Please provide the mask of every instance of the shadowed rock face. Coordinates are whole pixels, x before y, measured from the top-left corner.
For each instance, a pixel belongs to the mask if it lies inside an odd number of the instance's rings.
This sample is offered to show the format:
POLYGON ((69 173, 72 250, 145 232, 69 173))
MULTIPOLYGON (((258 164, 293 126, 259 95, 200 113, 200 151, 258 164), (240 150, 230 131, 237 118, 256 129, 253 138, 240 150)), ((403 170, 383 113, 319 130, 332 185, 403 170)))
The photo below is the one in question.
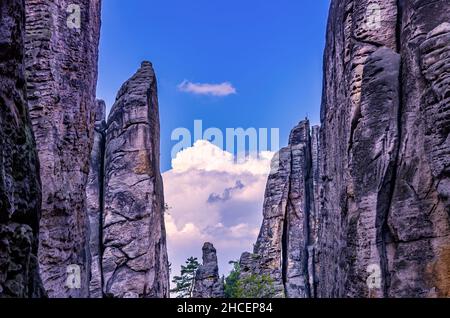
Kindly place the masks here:
MULTIPOLYGON (((26 54, 27 88, 31 118, 39 155, 42 184, 42 215, 40 227, 40 236, 39 259, 43 283, 50 297, 89 297, 89 283, 88 220, 86 210, 85 190, 88 177, 95 107, 95 92, 97 77, 97 63, 100 22, 100 0, 79 0, 75 2, 71 0, 26 0, 26 54), (74 285, 67 284, 71 269, 77 267, 80 271, 80 279, 73 277, 74 285), (80 13, 79 22, 77 16, 78 8, 80 13)), ((78 277, 78 269, 73 274, 78 277)))
POLYGON ((219 276, 218 264, 216 250, 211 243, 205 243, 203 247, 203 264, 199 268, 196 273, 195 282, 193 292, 193 298, 224 298, 224 285, 222 280, 219 276))
POLYGON ((41 201, 41 188, 39 174, 39 164, 27 106, 24 63, 25 8, 23 0, 1 0, 0 5, 0 298, 6 297, 23 298, 44 296, 39 274, 37 258, 38 233, 41 201))
POLYGON ((449 68, 450 8, 447 1, 421 1, 417 0, 399 1, 362 1, 334 0, 331 6, 325 56, 325 72, 321 136, 321 171, 322 187, 320 200, 319 257, 316 274, 318 287, 317 292, 320 297, 436 297, 449 295, 450 269, 448 265, 449 227, 449 130, 450 125, 449 90, 449 74, 445 70, 449 68), (371 24, 374 15, 380 17, 378 26, 371 24))
POLYGON ((380 290, 369 291, 366 281, 369 276, 369 264, 381 268, 385 262, 383 243, 386 217, 389 207, 391 183, 395 169, 398 143, 399 84, 400 58, 396 52, 397 0, 377 2, 378 9, 369 10, 370 1, 333 1, 330 10, 325 57, 325 71, 321 137, 321 163, 322 192, 320 218, 319 246, 318 295, 322 297, 359 297, 380 296, 380 290), (368 24, 371 20, 376 26, 368 24), (382 21, 377 25, 379 16, 382 21))
POLYGON ((103 183, 104 153, 106 129, 106 106, 103 100, 97 100, 97 110, 95 116, 94 140, 91 154, 90 169, 86 190, 87 204, 87 209, 89 218, 90 230, 90 236, 89 247, 91 259, 90 298, 102 298, 102 293, 101 248, 102 233, 101 229, 102 225, 103 203, 103 183))
POLYGON ((388 270, 391 274, 388 295, 406 297, 414 295, 426 297, 450 297, 450 268, 449 264, 450 238, 450 137, 450 57, 450 7, 448 1, 423 2, 425 1, 401 1, 400 53, 402 58, 400 137, 397 172, 391 207, 388 217, 388 225, 392 233, 394 242, 388 246, 388 270))
POLYGON ((286 297, 448 297, 450 293, 450 268, 449 264, 450 220, 449 196, 450 192, 450 107, 450 58, 450 7, 447 1, 395 0, 333 0, 331 5, 325 54, 323 103, 321 113, 321 128, 312 128, 310 150, 304 152, 295 145, 309 136, 309 129, 295 128, 288 147, 280 151, 279 168, 269 176, 265 200, 263 226, 253 255, 246 253, 241 260, 242 272, 268 274, 274 279, 279 297, 284 292, 286 297))
POLYGON ((169 297, 169 277, 164 218, 164 204, 163 187, 159 162, 160 155, 159 138, 160 129, 156 79, 151 63, 145 61, 136 74, 121 87, 107 123, 104 188, 103 244, 104 250, 102 262, 103 272, 104 294, 113 297, 169 297))

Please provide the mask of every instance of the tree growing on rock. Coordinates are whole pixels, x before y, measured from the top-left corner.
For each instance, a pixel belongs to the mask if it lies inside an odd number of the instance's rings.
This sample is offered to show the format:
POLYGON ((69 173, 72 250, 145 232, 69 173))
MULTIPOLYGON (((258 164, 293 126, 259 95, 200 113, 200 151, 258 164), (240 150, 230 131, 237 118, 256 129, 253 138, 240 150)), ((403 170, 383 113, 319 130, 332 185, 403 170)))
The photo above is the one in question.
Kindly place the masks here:
POLYGON ((229 263, 234 265, 233 269, 229 275, 225 280, 225 298, 273 298, 275 294, 274 282, 272 278, 268 275, 258 275, 253 273, 249 275, 242 275, 240 265, 238 261, 232 261, 229 263))

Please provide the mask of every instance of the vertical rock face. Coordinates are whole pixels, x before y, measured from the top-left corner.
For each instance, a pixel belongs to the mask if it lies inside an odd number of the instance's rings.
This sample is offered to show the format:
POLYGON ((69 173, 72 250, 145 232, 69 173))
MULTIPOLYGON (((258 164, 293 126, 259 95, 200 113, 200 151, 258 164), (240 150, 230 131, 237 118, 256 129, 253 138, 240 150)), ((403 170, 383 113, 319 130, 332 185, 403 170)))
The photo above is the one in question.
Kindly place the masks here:
POLYGON ((40 227, 40 238, 39 259, 43 283, 50 297, 87 297, 89 293, 89 281, 88 220, 86 210, 85 189, 88 176, 93 122, 94 118, 98 47, 100 20, 100 0, 51 0, 47 1, 35 0, 26 0, 26 61, 29 107, 39 154, 41 177, 43 181, 42 197, 42 215, 40 227))
POLYGON ((23 0, 2 0, 0 4, 0 175, 0 298, 6 297, 23 298, 44 296, 39 275, 37 256, 38 233, 41 201, 41 188, 39 174, 39 164, 27 106, 24 61, 25 6, 23 0))
POLYGON ((310 243, 310 227, 313 222, 310 218, 313 213, 313 187, 311 142, 309 121, 302 122, 292 131, 288 147, 282 149, 275 157, 272 162, 272 169, 268 179, 264 201, 263 224, 253 254, 246 253, 242 256, 240 264, 243 275, 251 274, 262 275, 268 275, 273 281, 275 297, 307 297, 311 296, 310 276, 308 269, 308 251, 310 243))
POLYGON ((104 294, 111 297, 169 297, 169 279, 164 218, 164 208, 163 185, 160 173, 159 158, 160 154, 159 143, 159 135, 160 129, 156 79, 151 63, 145 61, 136 74, 122 86, 109 116, 106 137, 106 154, 105 161, 103 235, 104 252, 102 261, 104 289, 104 294))
POLYGON ((215 247, 210 243, 205 243, 203 247, 203 264, 199 268, 196 273, 195 282, 193 292, 193 298, 224 298, 224 285, 222 280, 219 275, 218 263, 216 251, 215 247))
POLYGON ((319 297, 433 297, 449 295, 450 269, 448 265, 449 227, 449 129, 450 125, 449 92, 450 77, 445 70, 449 68, 449 29, 450 8, 447 1, 362 1, 334 0, 331 6, 325 57, 325 74, 322 113, 320 174, 322 181, 320 199, 319 258, 316 270, 319 297))
POLYGON ((450 206, 449 202, 450 188, 450 77, 450 65, 450 7, 447 0, 433 2, 413 1, 401 1, 401 25, 399 39, 400 45, 399 49, 402 57, 400 137, 397 173, 388 222, 394 241, 389 247, 389 260, 388 269, 391 274, 388 295, 393 296, 450 297, 450 206))
POLYGON ((300 126, 294 129, 289 148, 281 150, 278 169, 270 175, 265 200, 263 225, 254 254, 244 254, 241 260, 241 271, 267 273, 275 280, 278 292, 284 289, 286 297, 450 297, 450 208, 449 204, 450 184, 450 74, 450 8, 448 1, 394 0, 333 0, 331 5, 327 36, 323 101, 321 115, 321 128, 313 128, 309 139, 309 129, 300 126), (302 144, 311 149, 302 151, 302 144))
POLYGON ((325 56, 325 66, 324 93, 322 109, 321 152, 321 171, 323 191, 320 219, 320 273, 319 296, 326 297, 368 297, 370 292, 366 283, 371 265, 379 269, 385 262, 383 240, 386 216, 388 212, 398 136, 399 82, 400 59, 396 51, 397 0, 383 1, 333 1, 331 5, 325 56))
POLYGON ((90 298, 102 298, 102 283, 101 260, 101 247, 102 233, 101 229, 102 225, 103 201, 103 176, 104 156, 106 121, 106 106, 104 102, 99 100, 97 103, 97 110, 95 116, 95 121, 94 140, 91 154, 90 169, 86 190, 87 206, 90 228, 90 236, 89 247, 91 259, 90 298))

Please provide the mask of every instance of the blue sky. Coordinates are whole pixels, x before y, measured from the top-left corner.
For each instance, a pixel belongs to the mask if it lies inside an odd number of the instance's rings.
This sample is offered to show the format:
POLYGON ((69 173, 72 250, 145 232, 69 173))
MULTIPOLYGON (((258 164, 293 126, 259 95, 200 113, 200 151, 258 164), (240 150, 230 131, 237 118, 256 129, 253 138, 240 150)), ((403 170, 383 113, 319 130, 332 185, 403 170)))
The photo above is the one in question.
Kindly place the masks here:
POLYGON ((178 127, 193 129, 194 120, 201 119, 205 128, 211 127, 226 128, 280 128, 281 146, 285 145, 291 128, 307 115, 314 124, 319 122, 322 82, 322 65, 329 0, 280 0, 276 1, 254 0, 192 0, 108 0, 103 2, 103 19, 100 49, 98 97, 104 99, 110 109, 119 88, 137 69, 143 60, 151 60, 158 76, 161 128, 161 147, 162 171, 171 169, 171 149, 177 143, 171 140, 171 132, 178 127), (195 83, 207 83, 216 84, 228 82, 236 89, 236 93, 228 96, 203 96, 180 91, 178 86, 185 80, 195 83))
POLYGON ((261 226, 264 192, 272 154, 240 164, 234 163, 233 154, 206 142, 200 142, 178 154, 172 165, 171 151, 177 142, 170 139, 173 130, 181 127, 193 131, 195 120, 203 120, 203 128, 217 127, 225 134, 226 128, 280 128, 280 146, 286 145, 290 130, 307 115, 315 125, 319 122, 322 87, 322 65, 329 0, 229 0, 225 1, 211 0, 105 0, 103 4, 103 22, 100 49, 98 97, 104 99, 110 109, 120 86, 140 67, 142 60, 151 60, 158 78, 161 131, 161 167, 163 172, 165 200, 171 208, 165 218, 166 224, 169 259, 172 264, 172 275, 178 274, 180 267, 189 256, 201 257, 201 247, 206 240, 217 247, 220 272, 225 275, 230 269, 229 260, 238 260, 242 252, 251 251, 261 226), (205 95, 205 91, 217 93, 205 95), (212 202, 210 198, 222 198, 212 202))

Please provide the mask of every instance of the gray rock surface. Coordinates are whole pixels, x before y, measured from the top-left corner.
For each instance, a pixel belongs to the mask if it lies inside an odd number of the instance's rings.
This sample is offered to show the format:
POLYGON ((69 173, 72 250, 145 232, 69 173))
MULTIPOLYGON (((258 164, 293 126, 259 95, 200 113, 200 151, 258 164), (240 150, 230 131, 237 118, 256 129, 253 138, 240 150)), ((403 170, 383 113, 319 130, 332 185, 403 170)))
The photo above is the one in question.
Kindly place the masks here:
POLYGON ((159 142, 160 128, 156 78, 151 63, 143 62, 138 72, 122 86, 109 116, 106 137, 104 193, 103 238, 104 251, 102 260, 104 291, 105 296, 121 298, 128 297, 169 297, 169 275, 164 218, 164 206, 163 185, 160 173, 160 149, 159 142))
POLYGON ((275 157, 272 162, 272 169, 267 183, 263 211, 263 222, 259 236, 255 246, 253 254, 244 253, 240 262, 242 277, 249 274, 264 275, 270 276, 273 281, 274 297, 306 298, 311 296, 310 276, 308 269, 308 250, 310 246, 310 221, 310 216, 314 214, 313 187, 311 142, 309 121, 305 120, 295 127, 291 134, 288 147, 282 149, 275 157))
POLYGON ((90 298, 102 298, 102 274, 101 263, 102 247, 101 243, 102 239, 102 233, 101 229, 102 225, 103 207, 103 181, 105 142, 106 136, 106 106, 104 101, 98 99, 97 104, 97 110, 95 116, 94 140, 91 154, 90 169, 86 190, 87 206, 90 228, 90 238, 89 247, 91 259, 90 282, 90 298))
POLYGON ((203 264, 199 268, 196 273, 194 286, 193 293, 193 298, 224 298, 224 284, 222 280, 219 275, 218 263, 216 251, 212 243, 205 243, 202 250, 203 260, 203 264))
POLYGON ((95 107, 95 93, 97 78, 97 64, 100 21, 100 0, 51 0, 47 1, 35 0, 26 0, 26 56, 27 88, 31 118, 39 155, 42 184, 42 215, 40 226, 39 262, 44 285, 50 297, 89 297, 89 274, 90 266, 88 246, 88 220, 86 208, 85 190, 88 177, 95 107), (80 279, 70 276, 72 266, 78 266, 80 270, 80 279), (82 284, 69 284, 72 278, 82 284), (81 19, 77 20, 77 8, 81 19))
POLYGON ((450 17, 450 8, 447 1, 422 1, 418 0, 400 1, 362 1, 334 0, 331 6, 325 56, 325 81, 322 112, 320 172, 322 181, 320 197, 319 258, 316 273, 319 297, 436 297, 449 295, 448 243, 449 239, 448 173, 449 149, 449 95, 448 54, 450 47, 448 21, 450 17), (379 23, 372 23, 378 12, 368 8, 379 5, 379 23))
POLYGON ((394 242, 389 245, 388 266, 390 285, 386 294, 395 297, 408 297, 412 295, 420 297, 450 297, 450 207, 449 203, 450 185, 450 43, 450 5, 446 0, 427 2, 417 1, 402 1, 401 15, 400 44, 399 50, 402 57, 400 137, 400 143, 395 183, 388 223, 394 242))
POLYGON ((39 276, 39 271, 37 259, 38 235, 41 200, 41 187, 39 173, 39 164, 27 104, 25 79, 24 58, 25 11, 24 0, 1 0, 0 5, 0 153, 0 298, 17 298, 40 297, 45 296, 39 276))

